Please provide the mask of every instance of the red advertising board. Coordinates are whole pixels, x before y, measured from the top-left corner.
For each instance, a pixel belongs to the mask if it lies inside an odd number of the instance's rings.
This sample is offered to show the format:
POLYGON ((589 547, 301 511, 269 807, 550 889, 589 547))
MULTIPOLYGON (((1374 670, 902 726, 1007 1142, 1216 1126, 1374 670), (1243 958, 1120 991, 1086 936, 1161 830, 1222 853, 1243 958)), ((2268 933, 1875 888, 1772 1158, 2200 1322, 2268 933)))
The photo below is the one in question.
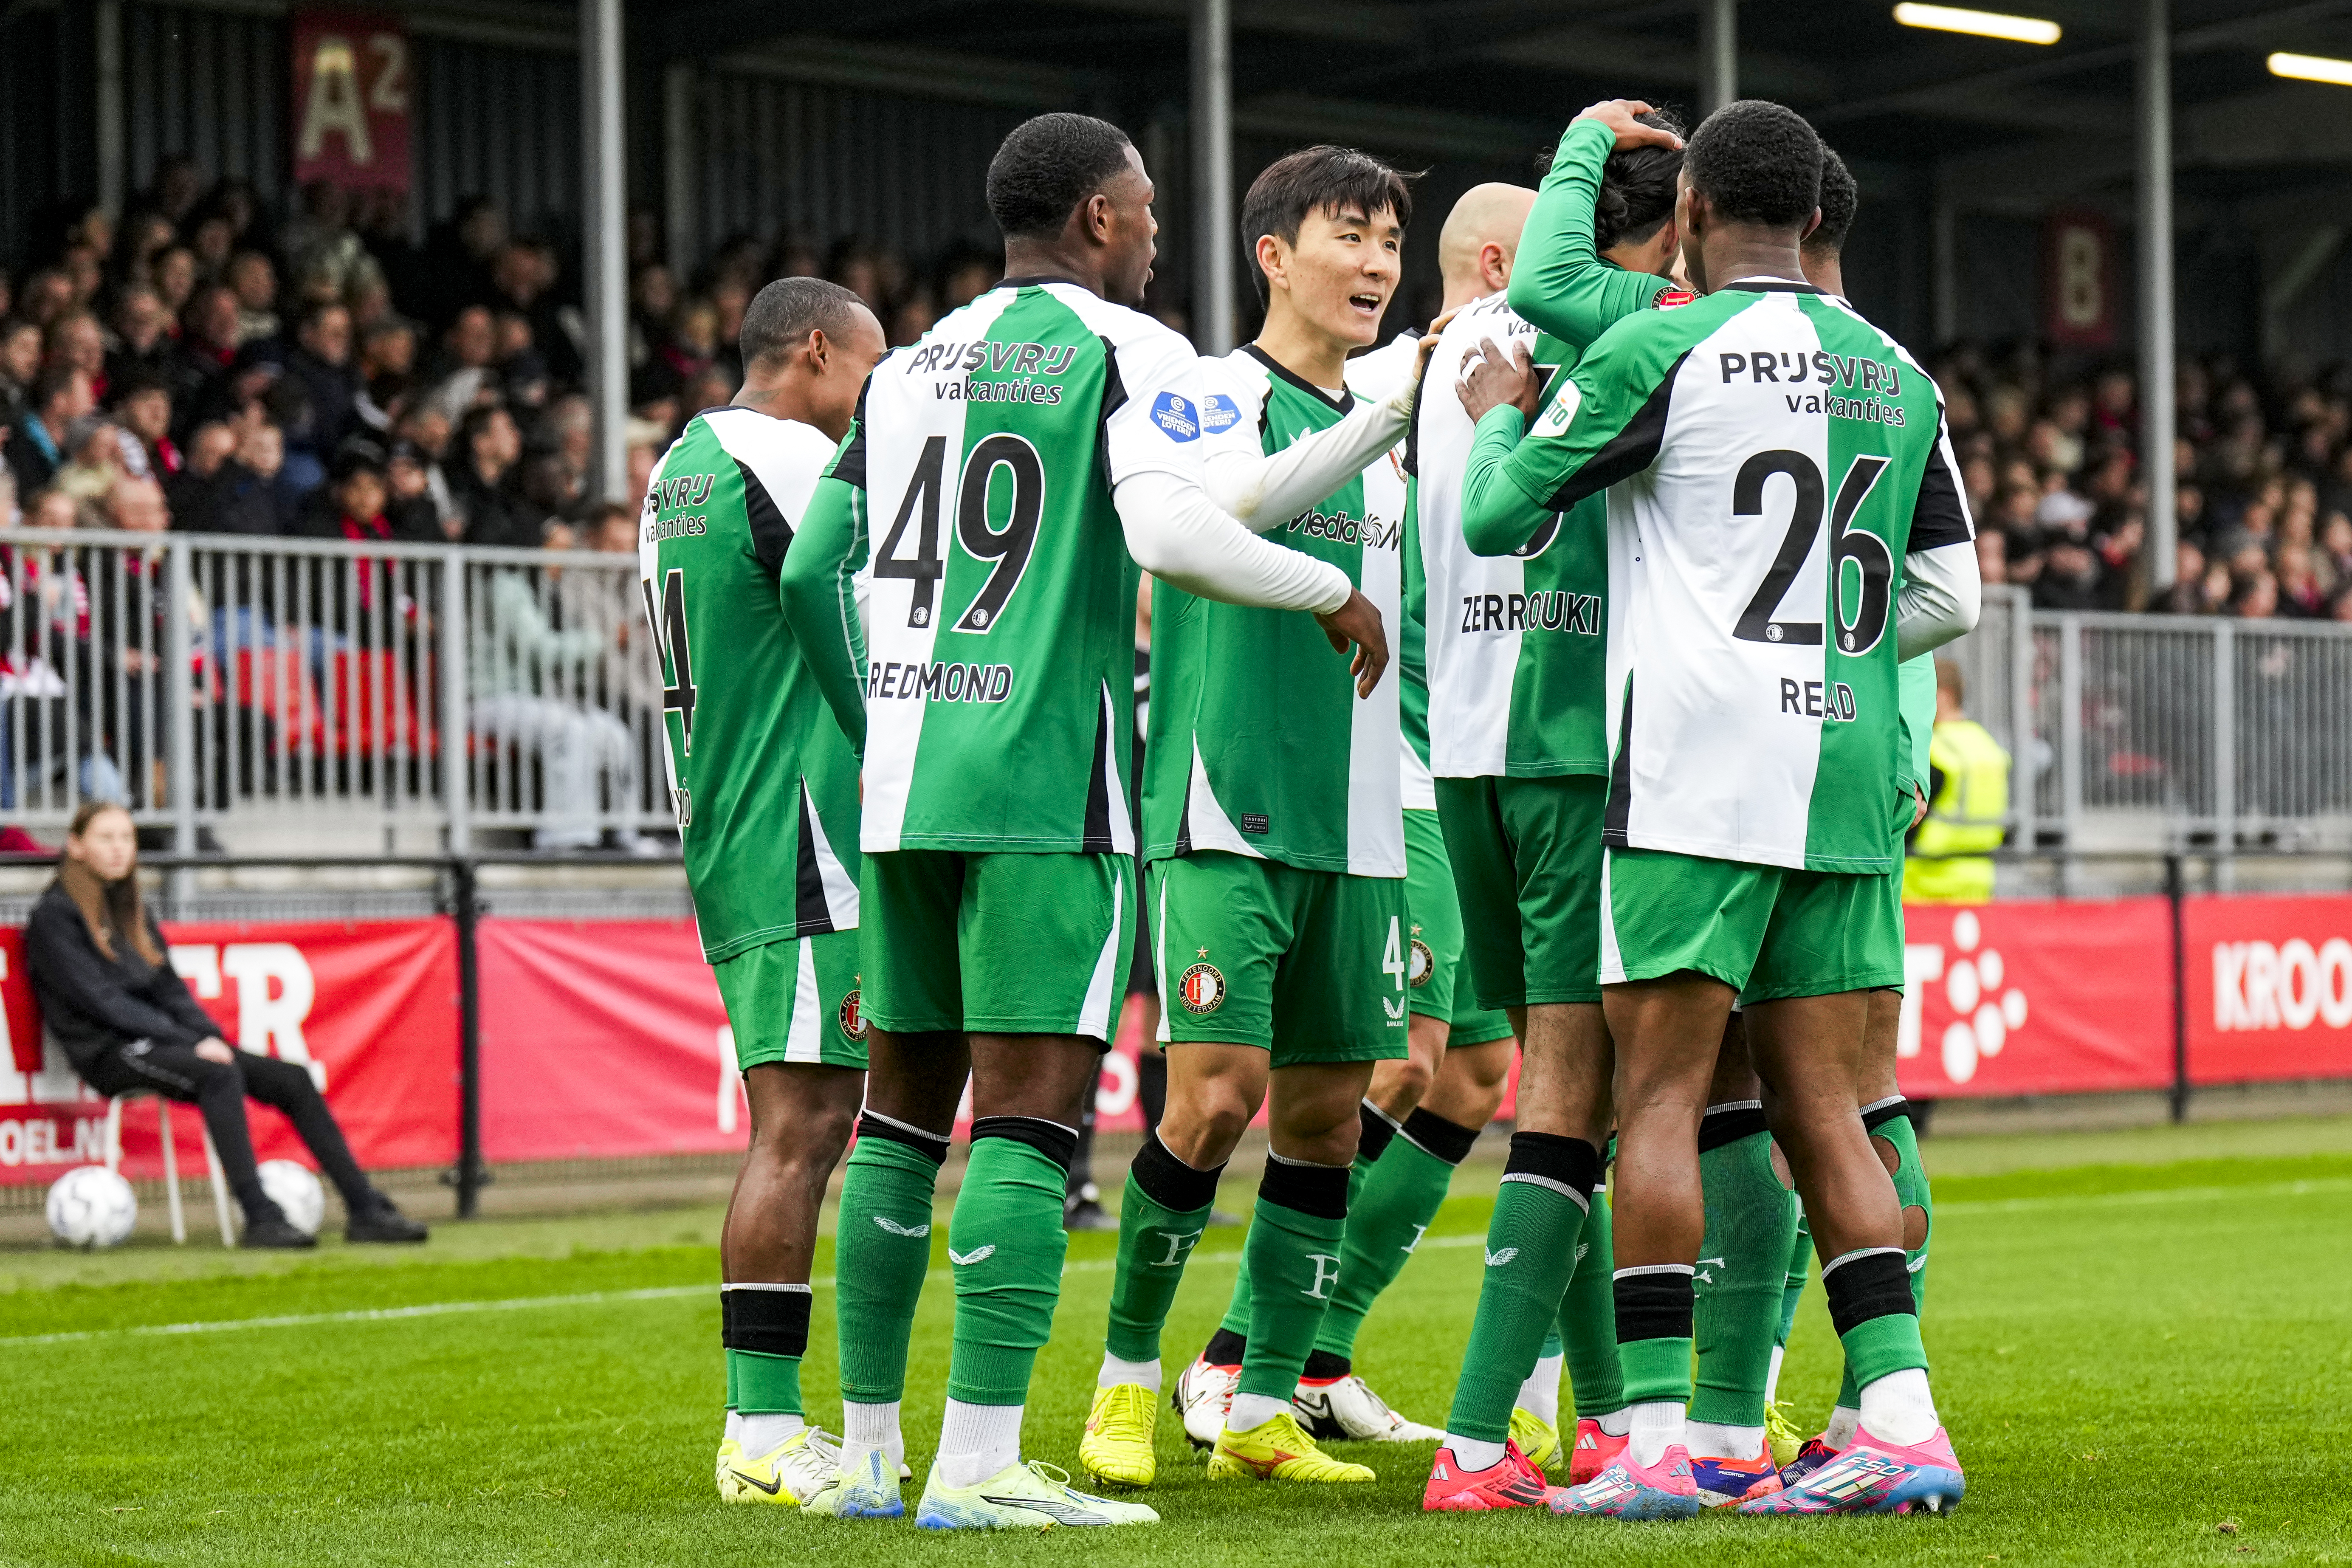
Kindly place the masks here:
POLYGON ((318 178, 353 190, 406 190, 410 185, 411 52, 402 20, 386 13, 338 10, 298 10, 291 18, 293 177, 298 185, 318 178))
MULTIPOLYGON (((437 920, 286 923, 166 923, 172 963, 232 1044, 310 1066, 362 1166, 386 1168, 454 1163, 457 1147, 457 966, 454 925, 437 920)), ((61 1050, 43 1039, 24 962, 21 931, 0 929, 0 1183, 47 1181, 72 1165, 101 1162, 106 1101, 79 1083, 61 1050)), ((162 1173, 156 1104, 142 1099, 123 1116, 121 1169, 131 1176, 162 1173)), ((310 1160, 289 1123, 274 1110, 247 1102, 258 1156, 310 1160)), ((192 1106, 174 1111, 184 1173, 202 1172, 200 1121, 192 1106)))
POLYGON ((2352 896, 2205 896, 2187 898, 2183 910, 2189 1070, 2192 1081, 2204 1084, 2323 1077, 2352 1077, 2352 896))
POLYGON ((1919 905, 1906 906, 1906 993, 1898 1046, 1899 1084, 1909 1097, 2000 1096, 2154 1089, 2170 1084, 2172 1074, 2169 908, 2161 896, 2111 900, 2014 901, 1973 907, 1919 905))

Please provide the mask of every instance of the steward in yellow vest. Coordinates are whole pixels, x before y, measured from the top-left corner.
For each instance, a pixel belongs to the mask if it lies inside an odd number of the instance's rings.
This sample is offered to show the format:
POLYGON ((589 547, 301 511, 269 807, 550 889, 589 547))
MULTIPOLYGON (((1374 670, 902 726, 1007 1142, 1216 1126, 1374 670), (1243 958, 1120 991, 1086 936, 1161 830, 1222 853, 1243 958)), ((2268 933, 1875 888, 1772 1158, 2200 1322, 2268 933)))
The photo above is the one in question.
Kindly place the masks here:
POLYGON ((1988 731, 1964 714, 1961 705, 1962 681, 1956 665, 1937 660, 1937 715, 1929 744, 1930 796, 1927 815, 1914 833, 1905 870, 1904 895, 1908 902, 1988 903, 1993 896, 1995 867, 1989 854, 2004 841, 2008 814, 2011 757, 1988 731))

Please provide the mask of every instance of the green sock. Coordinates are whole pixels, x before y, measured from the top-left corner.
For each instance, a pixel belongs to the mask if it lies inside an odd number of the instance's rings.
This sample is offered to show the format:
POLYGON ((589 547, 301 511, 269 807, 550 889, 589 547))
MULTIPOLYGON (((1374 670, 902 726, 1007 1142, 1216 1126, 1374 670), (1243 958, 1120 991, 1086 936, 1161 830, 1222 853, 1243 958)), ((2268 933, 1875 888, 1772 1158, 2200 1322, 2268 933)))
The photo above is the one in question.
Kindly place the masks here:
POLYGON ((911 1330, 931 1253, 932 1205, 937 1178, 947 1151, 947 1141, 868 1114, 861 1117, 857 1142, 847 1162, 837 1222, 836 1274, 840 1382, 845 1403, 892 1404, 902 1400, 911 1330))
POLYGON ((1812 1244, 1809 1223, 1800 1204, 1793 1205, 1796 1214, 1795 1232, 1785 1267, 1780 1316, 1775 1342, 1784 1349, 1792 1331, 1794 1321, 1805 1289, 1811 1262, 1812 1244))
POLYGON ((1564 1341, 1558 1313, 1552 1324, 1546 1333, 1538 1352, 1538 1360, 1564 1355, 1564 1341))
POLYGON ((1564 1296, 1555 1334, 1563 1346, 1578 1418, 1598 1418, 1625 1407, 1623 1375, 1618 1352, 1612 1286, 1613 1260, 1612 1208, 1605 1185, 1596 1179, 1577 1247, 1575 1270, 1564 1296))
POLYGON ((740 1390, 740 1410, 744 1415, 777 1414, 803 1415, 800 1378, 801 1357, 731 1349, 728 1353, 731 1379, 740 1390))
POLYGON ((1066 1160, 1075 1150, 1076 1132, 1056 1124, 1025 1117, 989 1117, 974 1121, 968 1168, 951 1219, 948 1256, 954 1269, 956 1309, 947 1395, 964 1404, 1003 1406, 1025 1405, 1035 1355, 1049 1337, 1066 1248, 1063 1217, 1066 1189, 1066 1160))
POLYGON ((1691 1398, 1693 1375, 1694 1270, 1681 1266, 1621 1268, 1612 1281, 1624 1396, 1628 1405, 1667 1401, 1686 1405, 1691 1398))
MULTIPOLYGON (((1903 1256, 1897 1249, 1869 1249, 1843 1255, 1824 1273, 1824 1288, 1832 1321, 1838 1326, 1851 1384, 1856 1390, 1895 1372, 1928 1366, 1903 1256)), ((1848 1408, 1859 1408, 1858 1397, 1848 1408)))
POLYGON ((1108 1354, 1125 1361, 1153 1361, 1160 1355, 1161 1331, 1189 1258, 1203 1235, 1223 1166, 1202 1172, 1185 1165, 1166 1151, 1154 1131, 1149 1133, 1130 1167, 1120 1211, 1120 1231, 1106 1345, 1108 1354))
POLYGON ((1254 1285, 1250 1298, 1246 1346, 1235 1393, 1291 1400, 1339 1278, 1349 1170, 1286 1161, 1269 1154, 1244 1252, 1254 1285))
POLYGON ((1352 1175, 1339 1282, 1314 1348, 1341 1357, 1350 1357, 1362 1321, 1380 1294, 1395 1279, 1444 1203, 1454 1170, 1475 1142, 1478 1132, 1417 1108, 1370 1161, 1360 1151, 1352 1175))
POLYGON ((1220 1323, 1220 1330, 1245 1339, 1248 1332, 1253 1293, 1248 1237, 1245 1234, 1240 1263, 1225 1312, 1220 1323))
MULTIPOLYGON (((1883 1138, 1895 1149, 1898 1158, 1893 1179, 1899 1204, 1904 1207, 1906 1233, 1909 1209, 1918 1207, 1927 1215, 1927 1230, 1917 1249, 1906 1249, 1906 1261, 1914 1304, 1913 1336, 1917 1336, 1917 1312, 1924 1305, 1926 1265, 1932 1231, 1932 1201, 1928 1182, 1918 1154, 1915 1128, 1909 1117, 1907 1102, 1898 1099, 1864 1109, 1864 1121, 1874 1138, 1883 1138)), ((1840 1408, 1859 1409, 1858 1387, 1850 1355, 1836 1402, 1840 1408)), ((1919 1365, 1925 1366, 1924 1349, 1919 1365)))
POLYGON ((1586 1222, 1586 1206, 1600 1173, 1599 1151, 1588 1142, 1550 1133, 1514 1132, 1485 1245, 1485 1264, 1478 1300, 1446 1429, 1452 1435, 1488 1442, 1504 1442, 1518 1390, 1531 1372, 1548 1330, 1561 1315, 1562 1301, 1577 1267, 1578 1239, 1586 1222))
POLYGON ((1787 1260, 1797 1217, 1791 1195, 1774 1173, 1760 1106, 1711 1110, 1701 1124, 1700 1162, 1706 1224, 1695 1283, 1696 1390, 1688 1413, 1690 1421, 1748 1427, 1764 1426, 1771 1354, 1783 1301, 1787 1260))

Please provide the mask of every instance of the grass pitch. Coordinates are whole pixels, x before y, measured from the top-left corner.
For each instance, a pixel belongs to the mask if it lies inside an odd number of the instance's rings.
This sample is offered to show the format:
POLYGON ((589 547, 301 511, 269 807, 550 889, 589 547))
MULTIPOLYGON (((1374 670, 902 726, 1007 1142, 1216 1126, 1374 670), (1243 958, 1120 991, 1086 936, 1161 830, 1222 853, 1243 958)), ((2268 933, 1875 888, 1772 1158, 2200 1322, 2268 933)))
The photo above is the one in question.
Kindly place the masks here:
MULTIPOLYGON (((423 1250, 326 1248, 306 1259, 142 1245, 102 1256, 0 1251, 0 1358, 11 1400, 0 1440, 0 1563, 414 1564, 1048 1563, 1411 1564, 1545 1563, 2351 1563, 2352 1121, 2048 1137, 1928 1141, 1939 1202, 1926 1324, 1938 1399, 1969 1475, 1967 1505, 1952 1519, 1788 1521, 1712 1516, 1684 1525, 1615 1526, 1528 1516, 1424 1518, 1416 1510, 1429 1449, 1350 1447, 1381 1472, 1378 1485, 1326 1491, 1207 1481, 1163 1412, 1158 1529, 941 1538, 904 1524, 840 1525, 715 1501, 709 1477, 722 1398, 711 1209, 443 1226, 423 1250)), ((1428 1241, 1368 1321, 1357 1364, 1400 1409, 1442 1424, 1474 1300, 1496 1169, 1466 1168, 1428 1241)), ((1071 1467, 1098 1353, 1114 1238, 1075 1237, 1055 1340, 1043 1356, 1027 1425, 1030 1454, 1071 1467)), ((942 1258, 926 1289, 905 1414, 919 1484, 937 1427, 951 1300, 942 1258)), ((1241 1233, 1217 1231, 1196 1255, 1168 1335, 1171 1372, 1205 1340, 1231 1284, 1241 1233)), ((1835 1345, 1815 1289, 1799 1323, 1782 1392, 1816 1422, 1836 1389, 1835 1345)), ((805 1383, 814 1417, 836 1426, 831 1304, 822 1290, 805 1383)))

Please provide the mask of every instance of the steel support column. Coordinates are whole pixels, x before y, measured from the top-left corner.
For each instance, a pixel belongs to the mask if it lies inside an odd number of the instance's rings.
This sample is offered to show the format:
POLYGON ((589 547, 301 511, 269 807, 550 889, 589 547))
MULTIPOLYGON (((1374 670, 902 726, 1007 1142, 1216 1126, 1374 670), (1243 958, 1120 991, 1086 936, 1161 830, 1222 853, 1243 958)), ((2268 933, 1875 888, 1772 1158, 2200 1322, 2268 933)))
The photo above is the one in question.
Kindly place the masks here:
POLYGON ((594 458, 588 481, 592 500, 626 500, 627 470, 625 433, 627 412, 625 208, 621 0, 579 0, 582 70, 583 162, 588 377, 594 416, 594 458))
POLYGON ((2139 382, 2141 450, 2147 510, 2147 546, 2154 587, 2168 588, 2176 578, 2175 356, 2170 48, 2168 0, 2142 0, 2137 70, 2139 382))
POLYGON ((1192 325, 1195 343, 1204 353, 1222 354, 1234 347, 1235 225, 1233 176, 1231 81, 1231 0, 1192 0, 1191 52, 1192 81, 1191 113, 1195 272, 1192 325))
POLYGON ((1738 99, 1738 0, 1702 0, 1699 11, 1700 29, 1698 79, 1703 113, 1708 113, 1738 99))

